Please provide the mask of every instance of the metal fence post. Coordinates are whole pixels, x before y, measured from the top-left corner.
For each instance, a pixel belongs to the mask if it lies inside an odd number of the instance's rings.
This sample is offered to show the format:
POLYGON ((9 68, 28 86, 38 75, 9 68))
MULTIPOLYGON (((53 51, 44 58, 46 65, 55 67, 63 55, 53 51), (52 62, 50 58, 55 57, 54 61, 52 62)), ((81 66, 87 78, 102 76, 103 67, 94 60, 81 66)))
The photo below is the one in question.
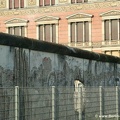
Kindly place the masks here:
POLYGON ((116 86, 116 120, 119 120, 119 104, 118 101, 119 103, 118 96, 118 86, 116 86))
POLYGON ((52 86, 52 120, 55 120, 55 86, 52 86))
POLYGON ((15 120, 19 120, 19 86, 15 86, 15 120))
POLYGON ((78 86, 78 99, 79 103, 78 101, 79 105, 78 103, 79 107, 79 111, 78 109, 79 113, 79 120, 82 120, 82 99, 83 101, 82 94, 82 86, 78 86))
POLYGON ((99 90, 100 102, 100 115, 99 116, 100 120, 102 120, 103 110, 103 97, 102 92, 103 94, 102 87, 103 86, 99 86, 99 90))

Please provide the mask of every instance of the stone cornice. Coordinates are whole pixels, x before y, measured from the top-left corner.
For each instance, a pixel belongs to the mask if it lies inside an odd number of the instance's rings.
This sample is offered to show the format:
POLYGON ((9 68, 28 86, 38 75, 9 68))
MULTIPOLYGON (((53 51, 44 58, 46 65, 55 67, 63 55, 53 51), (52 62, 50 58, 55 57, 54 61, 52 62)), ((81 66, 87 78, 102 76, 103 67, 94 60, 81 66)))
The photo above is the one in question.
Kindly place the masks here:
POLYGON ((37 18, 35 21, 37 25, 44 24, 58 24, 58 20, 61 19, 59 17, 49 16, 44 16, 37 18))
POLYGON ((99 15, 103 17, 106 16, 111 16, 120 15, 120 10, 112 10, 108 11, 104 13, 103 13, 99 15))
POLYGON ((83 10, 87 10, 102 9, 112 7, 120 7, 120 1, 116 1, 112 2, 107 2, 91 3, 78 4, 74 5, 72 4, 59 6, 41 7, 40 9, 40 7, 23 9, 13 10, 5 10, 5 9, 0 11, 0 16, 8 16, 15 15, 13 16, 18 15, 31 15, 29 14, 34 15, 32 14, 47 13, 61 12, 74 11, 83 10))
POLYGON ((28 20, 23 19, 19 18, 15 18, 8 20, 4 22, 6 25, 6 27, 21 26, 27 26, 28 20))
POLYGON ((49 16, 43 16, 41 17, 36 19, 35 22, 44 21, 57 20, 59 20, 59 17, 49 16))
POLYGON ((93 15, 82 13, 76 13, 78 14, 74 14, 66 17, 68 19, 74 19, 87 18, 91 18, 92 16, 93 15))
POLYGON ((29 21, 27 20, 18 18, 14 18, 6 21, 5 20, 5 24, 6 24, 19 23, 27 23, 29 21))

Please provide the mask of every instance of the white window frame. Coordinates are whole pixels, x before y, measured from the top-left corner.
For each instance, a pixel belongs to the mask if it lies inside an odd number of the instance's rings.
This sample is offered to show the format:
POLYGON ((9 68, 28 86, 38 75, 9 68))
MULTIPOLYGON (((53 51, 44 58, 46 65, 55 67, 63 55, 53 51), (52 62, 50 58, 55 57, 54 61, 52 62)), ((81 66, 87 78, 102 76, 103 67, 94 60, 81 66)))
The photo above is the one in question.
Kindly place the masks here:
MULTIPOLYGON (((120 11, 116 10, 112 10, 101 14, 100 15, 102 18, 102 43, 104 46, 105 42, 105 35, 104 22, 105 20, 109 20, 109 27, 110 25, 109 30, 110 32, 111 30, 111 20, 114 19, 119 21, 120 20, 120 11)), ((120 32, 119 27, 118 28, 118 45, 120 42, 119 38, 119 34, 120 32)), ((109 44, 111 44, 112 41, 110 36, 109 40, 109 44)), ((110 33, 109 31, 109 35, 111 36, 111 31, 110 33)), ((118 21, 118 25, 120 26, 119 22, 118 21)))
MULTIPOLYGON (((56 25, 56 43, 59 43, 59 40, 58 40, 58 25, 59 25, 59 17, 53 17, 53 16, 43 16, 43 17, 38 18, 35 21, 36 22, 36 30, 37 32, 36 32, 37 34, 36 34, 37 36, 36 37, 39 40, 39 25, 45 25, 45 24, 49 24, 49 25, 55 24, 56 25), (50 19, 48 20, 48 19, 50 19), (43 20, 44 19, 44 20, 43 20)), ((44 33, 43 33, 43 41, 46 40, 44 39, 44 33)), ((52 42, 52 39, 50 40, 52 42)), ((44 29, 44 27, 43 28, 44 29)), ((44 31, 44 30, 43 30, 44 31)), ((52 37, 51 38, 52 38, 52 37)))
POLYGON ((10 27, 14 27, 19 26, 17 27, 24 26, 25 28, 25 37, 27 37, 27 32, 28 20, 17 18, 13 18, 15 19, 12 19, 5 21, 6 27, 6 33, 8 33, 9 26, 10 27), (18 22, 14 22, 14 20, 17 20, 18 22), (19 22, 19 21, 20 21, 21 22, 19 22))
MULTIPOLYGON (((9 9, 9 0, 6 0, 6 4, 8 9, 9 9)), ((15 9, 14 2, 14 0, 11 1, 13 1, 12 4, 12 9, 15 9)), ((26 6, 26 0, 24 0, 24 7, 23 8, 27 7, 26 6)), ((22 9, 20 6, 20 1, 22 0, 19 0, 19 10, 21 8, 22 9)))
MULTIPOLYGON (((52 2, 51 1, 53 0, 50 0, 50 5, 48 6, 55 6, 51 4, 52 2)), ((43 0, 43 8, 45 5, 45 0, 43 0)), ((37 4, 39 7, 39 0, 37 0, 37 4)), ((55 4, 56 4, 56 0, 55 0, 55 4)))
MULTIPOLYGON (((89 22, 89 45, 91 45, 91 28, 92 28, 92 24, 91 23, 92 23, 92 15, 89 14, 85 14, 85 13, 77 13, 77 14, 74 14, 67 17, 65 18, 68 19, 68 41, 69 42, 68 45, 70 45, 71 46, 72 43, 71 43, 71 25, 70 25, 73 21, 75 24, 76 22, 89 22), (74 17, 74 16, 79 15, 80 17, 78 18, 78 17, 74 17), (83 17, 86 16, 86 17, 83 17), (73 17, 74 17, 74 18, 73 17)), ((77 46, 78 43, 77 43, 77 41, 75 40, 75 46, 77 46)), ((83 39, 83 46, 85 45, 85 43, 83 39)), ((83 32, 83 36, 84 36, 84 32, 83 32)), ((76 35, 76 34, 75 35, 76 35)), ((76 36, 77 37, 77 36, 76 36)))

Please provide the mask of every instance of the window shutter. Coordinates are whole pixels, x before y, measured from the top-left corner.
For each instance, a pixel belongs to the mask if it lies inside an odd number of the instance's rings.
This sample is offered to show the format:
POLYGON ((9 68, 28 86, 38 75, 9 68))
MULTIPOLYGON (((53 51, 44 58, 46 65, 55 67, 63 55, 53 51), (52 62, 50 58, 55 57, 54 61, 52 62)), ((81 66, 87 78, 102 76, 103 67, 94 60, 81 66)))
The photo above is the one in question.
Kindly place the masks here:
POLYGON ((55 5, 55 0, 51 0, 51 4, 54 5, 55 5))
POLYGON ((50 41, 50 25, 45 25, 45 41, 51 42, 50 41))
POLYGON ((104 22, 104 26, 105 36, 105 40, 108 41, 109 39, 109 20, 105 20, 104 22))
POLYGON ((12 0, 9 0, 9 9, 12 9, 12 2, 13 4, 12 0))
POLYGON ((82 0, 77 0, 77 3, 82 3, 82 0))
POLYGON ((13 28, 11 27, 8 28, 8 33, 11 34, 12 34, 13 28))
POLYGON ((88 2, 88 0, 84 0, 84 2, 88 2))
POLYGON ((75 42, 75 23, 71 23, 71 42, 75 42))
POLYGON ((89 42, 89 22, 84 22, 84 40, 85 42, 89 42))
POLYGON ((83 22, 78 22, 77 25, 77 42, 83 42, 83 22))
POLYGON ((71 3, 75 3, 75 0, 71 0, 71 3))
POLYGON ((111 20, 111 40, 118 40, 118 20, 111 20))
POLYGON ((39 0, 39 6, 43 6, 43 0, 39 0))
POLYGON ((52 26, 52 42, 55 43, 56 43, 56 25, 54 23, 52 26))
POLYGON ((24 8, 24 0, 21 0, 21 6, 19 7, 24 8))
POLYGON ((14 0, 14 6, 15 10, 17 8, 19 8, 19 0, 14 0))
POLYGON ((45 0, 45 6, 49 6, 50 4, 50 0, 45 0))
POLYGON ((25 34, 25 27, 23 26, 21 26, 21 36, 23 36, 24 38, 25 34))
POLYGON ((14 35, 20 35, 19 30, 21 28, 17 27, 14 27, 14 35))
POLYGON ((39 28, 39 40, 43 40, 43 25, 40 25, 39 28))

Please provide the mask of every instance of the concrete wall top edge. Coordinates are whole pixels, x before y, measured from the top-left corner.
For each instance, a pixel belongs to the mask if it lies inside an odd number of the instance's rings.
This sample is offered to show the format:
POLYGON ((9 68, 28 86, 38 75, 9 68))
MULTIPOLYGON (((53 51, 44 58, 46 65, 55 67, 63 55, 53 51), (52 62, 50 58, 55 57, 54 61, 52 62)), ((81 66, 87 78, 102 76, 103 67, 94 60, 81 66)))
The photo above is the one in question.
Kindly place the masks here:
POLYGON ((78 49, 79 48, 74 48, 66 46, 60 44, 56 44, 43 41, 29 38, 17 36, 11 35, 4 33, 0 33, 0 45, 4 45, 13 47, 26 48, 26 49, 39 51, 53 53, 64 55, 66 55, 74 57, 86 59, 99 61, 103 62, 107 62, 116 63, 120 64, 120 58, 108 55, 96 53, 84 50, 78 49))

